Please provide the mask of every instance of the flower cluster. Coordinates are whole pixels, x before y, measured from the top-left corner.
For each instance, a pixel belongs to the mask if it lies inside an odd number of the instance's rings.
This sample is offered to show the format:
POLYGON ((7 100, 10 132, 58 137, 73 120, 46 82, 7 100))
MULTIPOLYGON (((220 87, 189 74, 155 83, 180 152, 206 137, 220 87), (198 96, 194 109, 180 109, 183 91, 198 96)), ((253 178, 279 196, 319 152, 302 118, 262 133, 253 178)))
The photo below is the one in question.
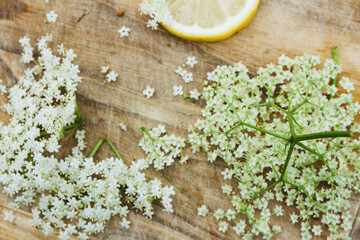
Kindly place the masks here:
POLYGON ((196 63, 197 65, 197 61, 195 57, 195 56, 191 57, 188 57, 187 62, 186 60, 186 65, 185 64, 184 64, 178 68, 175 72, 180 76, 181 76, 185 83, 188 83, 193 81, 193 73, 189 72, 185 69, 186 66, 187 65, 193 68, 196 63))
POLYGON ((202 92, 202 97, 207 103, 202 111, 203 119, 199 119, 190 131, 189 141, 194 152, 202 150, 210 162, 220 159, 226 161, 227 167, 222 173, 225 180, 233 179, 238 180, 237 186, 227 185, 223 186, 223 191, 231 200, 234 209, 209 211, 205 205, 199 208, 199 215, 213 215, 219 222, 219 230, 225 232, 228 228, 228 223, 232 224, 235 231, 245 239, 251 239, 255 236, 261 234, 268 240, 282 229, 278 226, 271 226, 270 219, 272 215, 281 216, 301 225, 302 239, 310 239, 314 236, 320 236, 325 229, 330 232, 328 239, 346 239, 345 231, 351 230, 349 207, 349 199, 352 193, 360 191, 360 163, 357 150, 360 146, 359 138, 351 137, 351 132, 360 132, 360 124, 354 121, 360 109, 360 105, 354 101, 351 92, 354 88, 347 78, 340 79, 340 84, 348 93, 340 93, 333 83, 340 72, 340 66, 330 59, 321 65, 319 57, 308 55, 299 56, 293 59, 282 55, 277 65, 271 64, 258 70, 258 76, 250 78, 246 67, 240 63, 230 66, 218 66, 213 72, 208 74, 208 81, 202 92), (273 207, 270 201, 284 202, 288 206, 295 206, 297 210, 290 215, 282 210, 280 206, 273 207), (313 218, 321 220, 322 225, 311 226, 313 218), (249 231, 245 233, 246 224, 251 225, 249 231), (247 216, 247 223, 242 219, 241 215, 247 216))
POLYGON ((26 37, 24 37, 18 40, 23 48, 22 58, 22 62, 25 63, 29 63, 34 60, 33 55, 33 48, 30 44, 30 39, 25 36, 26 37))
POLYGON ((177 137, 173 135, 166 135, 165 126, 159 125, 158 127, 148 130, 143 127, 142 129, 143 133, 143 137, 139 143, 139 145, 147 155, 146 159, 142 159, 145 163, 149 165, 153 164, 154 168, 158 170, 162 170, 165 166, 169 166, 173 164, 176 158, 180 158, 180 163, 185 163, 189 156, 183 155, 182 150, 185 145, 185 138, 177 137))
MULTIPOLYGON (((121 226, 128 228, 130 223, 127 218, 129 210, 125 203, 131 202, 135 208, 143 212, 145 216, 150 217, 154 214, 152 204, 155 199, 160 199, 166 211, 172 212, 171 197, 174 193, 173 187, 164 187, 158 179, 147 181, 145 174, 140 171, 149 165, 143 160, 135 161, 128 167, 110 141, 106 140, 114 150, 117 156, 96 162, 92 158, 105 139, 101 139, 89 157, 85 157, 82 152, 86 147, 84 130, 77 130, 83 123, 82 116, 76 104, 75 94, 77 85, 80 81, 78 66, 71 63, 75 56, 72 50, 65 50, 63 44, 59 46, 60 57, 54 55, 48 46, 51 36, 45 36, 37 43, 40 54, 35 66, 26 70, 24 75, 17 84, 9 89, 9 102, 3 105, 3 109, 11 116, 10 124, 6 125, 0 124, 0 180, 7 194, 15 198, 10 207, 17 207, 21 204, 32 205, 33 223, 36 227, 42 228, 45 234, 51 234, 55 228, 60 229, 59 239, 68 240, 72 234, 76 234, 79 239, 88 239, 88 235, 103 231, 106 223, 113 215, 122 216, 121 226), (55 157, 53 152, 58 152, 60 148, 59 141, 63 136, 76 130, 77 144, 72 149, 72 153, 61 159, 55 157)), ((4 218, 9 221, 14 221, 14 216, 11 210, 4 218)), ((26 37, 19 42, 24 42, 26 48, 29 41, 26 37)))
POLYGON ((168 8, 168 1, 166 0, 143 0, 143 1, 140 5, 139 11, 140 9, 141 14, 145 14, 150 16, 151 19, 148 21, 147 26, 155 30, 158 28, 158 24, 161 23, 168 25, 170 24, 172 20, 172 16, 168 8))
POLYGON ((106 79, 109 83, 113 81, 116 81, 118 76, 118 72, 117 74, 116 72, 112 70, 110 72, 110 67, 108 66, 102 66, 101 69, 101 73, 102 73, 106 75, 106 79))

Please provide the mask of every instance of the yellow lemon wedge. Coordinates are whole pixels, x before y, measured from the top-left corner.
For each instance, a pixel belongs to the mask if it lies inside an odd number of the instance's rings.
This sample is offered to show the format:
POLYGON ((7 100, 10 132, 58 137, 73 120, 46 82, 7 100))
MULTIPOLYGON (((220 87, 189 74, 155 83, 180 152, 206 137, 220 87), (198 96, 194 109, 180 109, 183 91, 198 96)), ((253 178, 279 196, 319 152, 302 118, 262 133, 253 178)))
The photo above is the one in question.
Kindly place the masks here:
POLYGON ((197 41, 219 41, 228 38, 241 29, 247 26, 252 20, 259 6, 260 0, 168 0, 168 4, 169 10, 172 16, 172 21, 168 25, 164 24, 162 25, 170 32, 180 38, 197 41))

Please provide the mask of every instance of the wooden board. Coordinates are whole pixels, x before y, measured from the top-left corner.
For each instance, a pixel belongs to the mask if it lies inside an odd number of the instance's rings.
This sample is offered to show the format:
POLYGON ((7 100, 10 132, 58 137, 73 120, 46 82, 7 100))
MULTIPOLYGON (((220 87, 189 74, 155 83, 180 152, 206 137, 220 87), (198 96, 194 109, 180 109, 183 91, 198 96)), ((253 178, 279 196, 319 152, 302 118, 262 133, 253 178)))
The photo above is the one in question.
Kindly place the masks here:
MULTIPOLYGON (((138 6, 142 0, 50 0, 49 5, 43 0, 0 0, 0 77, 9 86, 14 85, 21 75, 24 67, 19 61, 21 50, 17 39, 25 35, 32 39, 32 43, 47 33, 53 34, 55 44, 64 43, 65 47, 74 49, 84 79, 78 90, 78 103, 86 122, 88 153, 100 137, 109 138, 117 147, 125 160, 129 162, 144 156, 137 144, 141 137, 140 126, 150 128, 164 123, 169 132, 181 136, 186 136, 186 127, 200 117, 201 103, 172 96, 172 86, 182 84, 186 92, 194 88, 199 88, 207 73, 220 64, 230 64, 240 61, 249 67, 251 75, 255 75, 257 68, 275 61, 283 53, 292 57, 305 52, 318 55, 323 59, 331 57, 331 48, 337 45, 339 49, 339 58, 345 74, 355 81, 355 99, 360 100, 360 0, 262 0, 259 10, 250 26, 224 41, 215 43, 206 43, 185 41, 169 34, 166 30, 152 31, 146 28, 147 17, 139 15, 138 6), (199 62, 193 70, 195 81, 185 85, 173 70, 185 62, 187 57, 195 55, 199 62), (108 65, 120 75, 116 82, 104 84, 104 76, 99 72, 102 65, 108 65), (44 24, 45 13, 53 9, 59 16, 56 23, 44 24), (146 85, 150 85, 156 89, 154 97, 148 100, 141 94, 146 85), (131 28, 130 37, 120 38, 117 30, 124 25, 131 28), (117 126, 119 122, 127 123, 128 129, 126 133, 117 126), (120 9, 126 10, 122 17, 113 16, 120 9)), ((176 164, 160 172, 151 169, 146 172, 152 178, 156 177, 165 183, 175 187, 174 207, 175 213, 171 214, 163 212, 160 205, 156 205, 153 220, 147 219, 139 213, 131 212, 130 217, 132 224, 129 230, 122 229, 118 224, 120 217, 115 217, 109 222, 105 231, 93 238, 106 240, 125 239, 235 239, 236 235, 232 230, 224 234, 218 231, 215 218, 197 216, 197 207, 205 203, 212 209, 229 206, 229 202, 221 192, 220 188, 224 181, 220 173, 226 167, 221 161, 211 165, 202 155, 196 155, 185 165, 176 164)), ((0 239, 11 240, 57 239, 55 236, 44 237, 40 231, 31 227, 29 208, 16 211, 16 219, 13 224, 3 221, 3 215, 7 210, 6 203, 11 200, 1 192, 0 197, 0 239)), ((276 239, 300 239, 300 225, 290 225, 287 214, 283 219, 279 218, 274 221, 282 226, 283 231, 276 239)), ((355 195, 352 199, 352 213, 359 216, 360 197, 355 195)), ((360 222, 354 222, 354 227, 350 234, 354 239, 360 239, 360 222)), ((100 159, 113 154, 108 147, 103 147, 96 157, 100 159)), ((66 146, 71 145, 73 140, 69 137, 62 143, 66 146)), ((2 112, 0 118, 6 121, 7 117, 2 112)), ((3 95, 1 102, 6 101, 3 95)))

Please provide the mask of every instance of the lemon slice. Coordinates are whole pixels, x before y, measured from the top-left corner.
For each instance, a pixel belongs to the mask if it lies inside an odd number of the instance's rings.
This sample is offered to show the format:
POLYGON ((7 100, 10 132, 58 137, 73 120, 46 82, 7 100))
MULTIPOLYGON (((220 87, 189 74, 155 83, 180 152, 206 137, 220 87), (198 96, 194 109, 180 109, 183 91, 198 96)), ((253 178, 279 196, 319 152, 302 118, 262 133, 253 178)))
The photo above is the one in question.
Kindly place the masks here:
POLYGON ((259 6, 260 0, 168 0, 168 5, 169 11, 172 16, 172 20, 168 25, 164 24, 163 25, 168 31, 177 36, 185 39, 197 41, 217 41, 225 39, 232 35, 249 24, 253 18, 259 6))

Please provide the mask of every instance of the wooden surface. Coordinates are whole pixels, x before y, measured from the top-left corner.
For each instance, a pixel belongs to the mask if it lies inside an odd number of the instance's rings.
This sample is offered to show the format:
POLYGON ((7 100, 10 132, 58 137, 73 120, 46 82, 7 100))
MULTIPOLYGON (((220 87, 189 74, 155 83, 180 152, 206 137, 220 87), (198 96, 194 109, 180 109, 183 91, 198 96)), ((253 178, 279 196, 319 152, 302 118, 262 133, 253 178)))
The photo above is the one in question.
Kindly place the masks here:
MULTIPOLYGON (((50 0, 49 5, 43 0, 0 0, 0 77, 9 86, 14 85, 21 75, 24 67, 19 61, 21 50, 17 39, 25 35, 32 39, 32 43, 46 33, 53 33, 54 44, 64 43, 66 48, 73 48, 78 57, 76 61, 82 72, 83 82, 78 89, 78 103, 86 122, 88 153, 100 137, 109 138, 117 147, 126 162, 145 156, 137 145, 141 137, 140 126, 150 128, 165 123, 168 132, 185 137, 187 126, 200 117, 201 103, 172 96, 172 86, 182 84, 186 93, 194 88, 199 88, 208 71, 212 70, 219 64, 230 64, 240 61, 248 66, 251 75, 256 75, 256 69, 274 61, 283 53, 290 56, 295 56, 305 52, 318 55, 323 59, 331 57, 330 53, 332 46, 339 46, 339 58, 345 74, 355 81, 355 98, 360 101, 360 0, 263 0, 253 22, 246 28, 227 40, 215 43, 203 43, 186 41, 173 36, 163 29, 155 32, 146 28, 147 17, 139 15, 138 6, 141 0, 50 0), (187 57, 195 55, 199 62, 193 70, 195 81, 186 85, 173 71, 185 62, 187 57), (108 65, 120 75, 116 82, 104 84, 104 76, 99 72, 102 65, 108 65), (44 24, 45 14, 53 9, 59 16, 56 23, 44 24), (156 89, 155 96, 148 100, 141 94, 148 84, 156 89), (131 28, 130 37, 121 39, 117 31, 123 24, 131 28), (119 121, 124 123, 129 127, 127 132, 122 131, 118 125, 119 121), (126 13, 120 17, 113 15, 122 8, 126 13)), ((115 217, 109 222, 105 232, 94 237, 94 239, 114 240, 119 239, 236 239, 233 229, 224 234, 218 231, 215 218, 197 216, 197 207, 205 203, 212 209, 229 206, 229 202, 220 190, 224 181, 220 173, 226 166, 219 161, 212 165, 201 155, 192 156, 186 165, 175 164, 160 172, 151 169, 146 172, 152 178, 156 177, 165 183, 175 187, 174 207, 175 213, 171 214, 163 212, 159 202, 155 207, 155 214, 152 220, 147 219, 139 213, 131 212, 130 217, 132 224, 129 230, 122 229, 118 224, 120 217, 115 217)), ((55 239, 55 237, 44 237, 40 231, 31 227, 29 209, 18 210, 13 224, 3 221, 3 216, 7 209, 6 204, 10 198, 0 193, 0 239, 11 240, 55 239)), ((283 218, 278 218, 273 221, 281 225, 283 232, 274 239, 300 239, 300 226, 290 224, 289 217, 286 213, 283 218)), ((357 195, 352 198, 352 213, 359 216, 360 197, 357 195)), ((350 235, 355 239, 360 239, 360 222, 354 222, 354 227, 350 235)), ((97 156, 98 160, 113 154, 108 147, 103 147, 97 156)), ((74 141, 70 137, 63 140, 63 145, 68 146, 74 141)), ((0 118, 6 121, 6 116, 1 112, 0 118)), ((2 95, 1 102, 7 100, 2 95)))

